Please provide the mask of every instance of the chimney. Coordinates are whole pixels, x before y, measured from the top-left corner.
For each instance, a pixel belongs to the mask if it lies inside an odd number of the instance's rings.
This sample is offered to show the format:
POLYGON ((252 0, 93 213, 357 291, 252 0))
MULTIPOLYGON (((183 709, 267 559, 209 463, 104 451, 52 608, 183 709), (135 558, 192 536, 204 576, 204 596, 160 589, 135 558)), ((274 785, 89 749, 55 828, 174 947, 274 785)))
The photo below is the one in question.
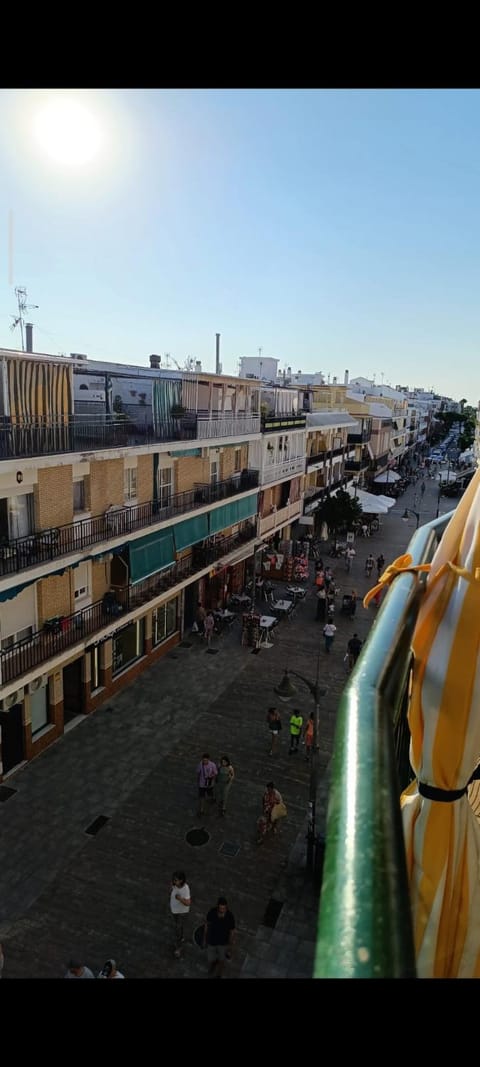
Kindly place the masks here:
POLYGON ((150 367, 153 369, 160 369, 161 358, 159 355, 155 354, 151 354, 149 358, 150 360, 150 367))
POLYGON ((216 365, 215 374, 221 374, 220 353, 220 333, 216 333, 216 365))
POLYGON ((26 323, 26 353, 33 353, 33 323, 26 323))
POLYGON ((349 382, 349 371, 347 368, 344 373, 344 385, 347 386, 348 386, 349 382))

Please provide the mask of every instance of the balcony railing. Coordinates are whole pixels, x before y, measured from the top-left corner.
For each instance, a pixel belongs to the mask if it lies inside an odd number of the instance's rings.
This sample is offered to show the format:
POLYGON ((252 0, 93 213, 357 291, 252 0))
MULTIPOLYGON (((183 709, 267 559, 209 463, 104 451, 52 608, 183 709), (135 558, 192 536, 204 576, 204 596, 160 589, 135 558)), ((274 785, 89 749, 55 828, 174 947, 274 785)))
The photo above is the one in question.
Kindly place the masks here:
MULTIPOLYGON (((405 573, 395 579, 340 701, 336 727, 326 833, 326 849, 319 917, 315 978, 381 978, 414 977, 415 969, 410 903, 399 796, 410 780, 408 754, 409 735, 405 712, 411 660, 411 642, 421 598, 421 586, 412 575, 405 573)), ((418 529, 409 547, 415 565, 430 561, 451 515, 447 515, 418 529)))
POLYGON ((349 444, 364 444, 368 442, 371 438, 371 430, 365 430, 358 434, 354 433, 348 433, 347 439, 349 444))
POLYGON ((254 523, 247 523, 236 535, 226 538, 217 538, 211 546, 194 546, 190 554, 168 568, 133 586, 115 588, 114 595, 70 615, 47 620, 42 630, 0 651, 0 684, 6 684, 41 665, 53 657, 105 628, 116 618, 121 620, 123 615, 172 588, 192 575, 227 556, 238 548, 256 539, 256 528, 254 523))
POLYGON ((305 456, 288 459, 282 462, 270 465, 265 465, 261 475, 261 484, 267 484, 278 481, 283 478, 291 477, 296 475, 303 474, 305 469, 305 456))
POLYGON ((0 416, 0 459, 47 455, 61 453, 90 451, 120 447, 131 447, 178 440, 185 441, 248 435, 260 433, 260 416, 240 415, 233 417, 199 417, 196 412, 186 412, 182 415, 172 416, 161 423, 154 424, 149 414, 144 421, 114 416, 73 415, 60 417, 23 419, 19 417, 0 416))
POLYGON ((346 458, 345 461, 345 471, 357 471, 362 470, 368 468, 369 462, 369 457, 365 457, 361 460, 353 460, 346 458))
POLYGON ((291 415, 263 415, 261 421, 261 428, 263 433, 302 429, 306 427, 306 413, 295 413, 291 415))
POLYGON ((303 507, 302 499, 278 508, 271 512, 271 514, 259 519, 259 533, 261 537, 266 533, 274 530, 288 522, 293 521, 302 515, 303 507))
POLYGON ((212 484, 198 484, 191 490, 172 495, 167 502, 151 501, 138 505, 109 510, 104 515, 82 520, 8 541, 0 542, 0 576, 17 573, 69 554, 77 553, 94 545, 109 541, 113 538, 127 536, 138 530, 154 526, 159 523, 257 487, 259 480, 259 472, 255 470, 246 470, 228 479, 212 484))

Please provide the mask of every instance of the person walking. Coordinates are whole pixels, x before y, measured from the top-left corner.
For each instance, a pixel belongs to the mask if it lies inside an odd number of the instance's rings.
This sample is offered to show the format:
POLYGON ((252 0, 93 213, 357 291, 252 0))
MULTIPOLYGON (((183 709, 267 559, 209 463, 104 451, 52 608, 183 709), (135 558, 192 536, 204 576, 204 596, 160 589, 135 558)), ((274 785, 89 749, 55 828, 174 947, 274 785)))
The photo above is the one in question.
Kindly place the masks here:
POLYGON ((347 572, 350 572, 352 565, 354 559, 356 555, 355 549, 351 545, 346 548, 345 554, 345 568, 347 572))
POLYGON ((263 823, 264 821, 263 836, 270 830, 276 834, 276 821, 272 817, 272 812, 277 805, 283 805, 283 799, 281 794, 275 786, 273 780, 267 783, 265 791, 263 795, 263 823))
POLYGON ((380 577, 384 567, 385 561, 385 559, 382 552, 377 558, 377 569, 378 577, 380 577))
POLYGON ((314 732, 314 713, 311 712, 304 729, 305 761, 309 761, 311 752, 313 748, 314 732))
POLYGON ((358 597, 355 589, 352 589, 351 593, 350 610, 350 616, 352 620, 356 613, 357 601, 358 597))
POLYGON ((316 597, 317 604, 316 611, 316 621, 325 621, 326 610, 327 596, 326 589, 323 587, 318 590, 316 597))
POLYGON ((336 631, 336 627, 333 622, 327 622, 323 629, 323 633, 325 641, 325 650, 327 654, 330 654, 331 649, 335 636, 336 631))
POLYGON ((227 801, 235 776, 234 769, 227 755, 222 756, 218 770, 217 783, 217 793, 219 808, 219 816, 224 816, 226 812, 227 801))
POLYGON ((189 913, 191 904, 191 896, 190 889, 186 881, 185 871, 181 870, 173 872, 170 893, 170 909, 172 916, 174 928, 175 943, 174 956, 179 959, 181 955, 181 946, 184 941, 184 918, 189 913))
POLYGON ((203 637, 205 630, 206 609, 205 610, 200 601, 197 604, 195 619, 197 625, 198 631, 203 637))
POLYGON ((276 707, 269 707, 267 714, 267 722, 271 737, 271 742, 269 754, 270 756, 274 755, 277 747, 279 735, 282 728, 282 724, 280 715, 276 707))
POLYGON ((362 647, 362 642, 359 638, 357 633, 354 633, 352 637, 348 642, 347 646, 348 656, 348 665, 350 670, 352 670, 357 660, 362 647))
POLYGON ((93 971, 78 960, 80 959, 73 958, 69 961, 67 970, 64 977, 68 979, 94 979, 93 971))
POLYGON ((289 755, 298 752, 299 743, 303 724, 303 717, 298 710, 294 710, 290 718, 290 744, 289 755))
POLYGON ((423 497, 425 492, 426 486, 424 481, 422 481, 421 486, 421 495, 423 499, 423 497))
POLYGON ((215 623, 213 612, 209 611, 205 618, 204 623, 204 633, 208 646, 210 645, 211 639, 214 631, 215 623))
POLYGON ((217 766, 210 758, 208 753, 204 753, 201 761, 197 767, 198 797, 199 797, 198 810, 198 816, 204 815, 205 805, 205 797, 212 803, 215 801, 214 791, 214 787, 218 772, 217 766))
POLYGON ((371 575, 375 562, 373 554, 372 555, 371 551, 365 562, 365 573, 368 578, 371 575))
POLYGON ((209 967, 208 973, 209 977, 222 978, 226 959, 230 959, 235 937, 235 919, 233 914, 229 909, 227 900, 224 896, 220 896, 217 901, 217 905, 208 912, 204 926, 204 945, 207 949, 207 955, 209 967))

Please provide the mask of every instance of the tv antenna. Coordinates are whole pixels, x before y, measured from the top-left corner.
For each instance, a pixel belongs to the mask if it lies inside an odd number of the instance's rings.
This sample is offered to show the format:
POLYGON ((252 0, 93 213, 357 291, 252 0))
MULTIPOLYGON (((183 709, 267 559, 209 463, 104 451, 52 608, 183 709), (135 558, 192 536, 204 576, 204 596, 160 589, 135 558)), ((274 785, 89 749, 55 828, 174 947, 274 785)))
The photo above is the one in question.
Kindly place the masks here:
POLYGON ((17 298, 18 308, 18 316, 11 316, 14 320, 10 327, 12 331, 20 324, 22 351, 23 353, 25 350, 24 337, 24 323, 25 313, 30 310, 38 308, 40 306, 27 303, 27 291, 25 287, 15 287, 15 293, 17 298))

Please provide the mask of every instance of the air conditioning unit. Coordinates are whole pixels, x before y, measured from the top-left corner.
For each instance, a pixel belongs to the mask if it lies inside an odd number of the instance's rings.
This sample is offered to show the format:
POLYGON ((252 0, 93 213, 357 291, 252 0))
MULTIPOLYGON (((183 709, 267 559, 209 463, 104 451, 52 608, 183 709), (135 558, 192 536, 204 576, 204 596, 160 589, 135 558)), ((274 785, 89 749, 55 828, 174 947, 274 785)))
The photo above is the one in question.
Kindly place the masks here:
POLYGON ((28 687, 29 693, 33 693, 42 688, 46 687, 48 680, 48 675, 44 674, 30 682, 28 687))
POLYGON ((22 701, 24 696, 24 689, 23 687, 13 692, 3 699, 0 703, 0 708, 2 711, 6 711, 22 701))

